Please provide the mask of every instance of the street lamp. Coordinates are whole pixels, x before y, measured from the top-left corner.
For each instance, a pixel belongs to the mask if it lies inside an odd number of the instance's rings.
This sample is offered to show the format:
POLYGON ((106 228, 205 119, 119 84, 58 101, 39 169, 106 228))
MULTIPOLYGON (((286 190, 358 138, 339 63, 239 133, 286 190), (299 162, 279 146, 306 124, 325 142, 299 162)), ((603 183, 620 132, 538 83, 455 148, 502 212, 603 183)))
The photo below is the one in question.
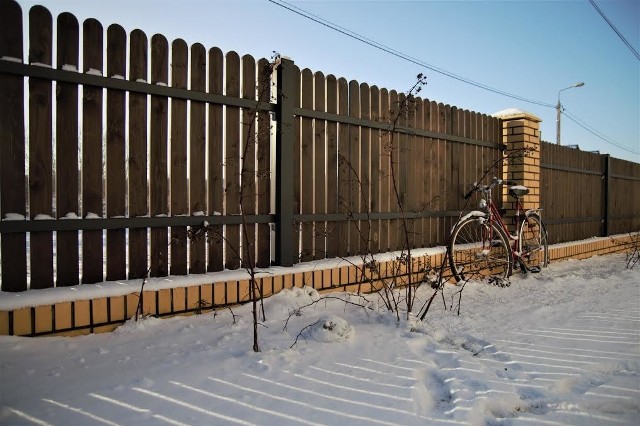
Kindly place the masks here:
POLYGON ((580 82, 565 88, 558 91, 558 101, 556 106, 557 114, 557 145, 561 145, 561 136, 560 138, 561 130, 561 116, 562 106, 560 100, 560 96, 562 91, 570 89, 584 86, 585 84, 584 82, 580 82))

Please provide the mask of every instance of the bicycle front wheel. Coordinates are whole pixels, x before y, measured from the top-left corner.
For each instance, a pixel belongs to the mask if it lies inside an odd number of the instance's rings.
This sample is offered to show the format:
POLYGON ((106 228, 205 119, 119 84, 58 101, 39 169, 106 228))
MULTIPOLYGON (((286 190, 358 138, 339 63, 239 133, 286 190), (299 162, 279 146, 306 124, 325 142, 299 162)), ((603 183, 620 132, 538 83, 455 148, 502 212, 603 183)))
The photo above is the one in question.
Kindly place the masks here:
POLYGON ((472 217, 454 226, 449 244, 449 261, 452 273, 456 281, 479 280, 486 280, 501 283, 505 282, 512 273, 513 259, 508 237, 502 228, 493 223, 488 223, 485 217, 472 217))
POLYGON ((520 258, 529 271, 539 272, 544 267, 548 266, 548 245, 546 229, 540 217, 536 214, 528 214, 522 224, 519 233, 519 240, 520 258))

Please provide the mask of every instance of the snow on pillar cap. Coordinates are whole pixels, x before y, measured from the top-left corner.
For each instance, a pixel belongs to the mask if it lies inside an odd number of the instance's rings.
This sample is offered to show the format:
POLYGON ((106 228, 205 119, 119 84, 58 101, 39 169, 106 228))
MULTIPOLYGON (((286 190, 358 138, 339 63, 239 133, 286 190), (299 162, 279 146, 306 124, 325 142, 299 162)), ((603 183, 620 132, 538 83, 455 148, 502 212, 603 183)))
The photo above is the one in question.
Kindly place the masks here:
POLYGON ((494 117, 499 118, 505 120, 512 120, 525 118, 526 119, 537 122, 541 122, 543 120, 531 113, 515 108, 508 108, 510 109, 501 110, 491 115, 494 117))

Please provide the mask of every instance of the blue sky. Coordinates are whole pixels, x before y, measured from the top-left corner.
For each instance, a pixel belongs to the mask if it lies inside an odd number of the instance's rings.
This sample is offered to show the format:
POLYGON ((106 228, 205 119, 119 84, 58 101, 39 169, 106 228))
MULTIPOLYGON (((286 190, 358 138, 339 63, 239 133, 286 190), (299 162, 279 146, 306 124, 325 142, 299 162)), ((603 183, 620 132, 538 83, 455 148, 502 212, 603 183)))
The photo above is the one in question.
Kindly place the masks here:
MULTIPOLYGON (((640 162, 640 62, 587 0, 481 0, 441 1, 289 0, 290 4, 421 61, 473 81, 520 97, 555 106, 559 90, 584 80, 586 86, 562 91, 562 104, 573 117, 604 136, 609 142, 602 140, 564 116, 562 120, 562 145, 577 144, 584 150, 598 150, 616 157, 640 162)), ((218 46, 223 50, 269 58, 273 50, 290 57, 301 67, 400 91, 411 88, 419 71, 427 74, 428 84, 421 94, 428 99, 488 114, 507 108, 523 109, 540 117, 543 141, 556 141, 556 108, 526 102, 487 91, 400 59, 320 25, 281 7, 267 0, 92 0, 20 0, 24 10, 35 4, 45 5, 55 15, 64 11, 72 12, 81 20, 94 16, 104 24, 120 23, 128 32, 138 27, 150 35, 162 32, 168 39, 183 38, 190 44, 199 42, 208 47, 218 46)), ((636 51, 640 51, 640 0, 595 0, 599 7, 636 51)))

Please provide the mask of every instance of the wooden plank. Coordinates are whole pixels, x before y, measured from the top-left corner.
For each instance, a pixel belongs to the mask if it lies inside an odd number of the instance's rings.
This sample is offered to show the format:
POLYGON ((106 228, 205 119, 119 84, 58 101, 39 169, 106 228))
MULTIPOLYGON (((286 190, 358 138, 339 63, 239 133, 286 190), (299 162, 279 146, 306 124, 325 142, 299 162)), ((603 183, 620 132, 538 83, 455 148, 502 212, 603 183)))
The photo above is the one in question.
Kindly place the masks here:
MULTIPOLYGON (((358 179, 359 180, 360 212, 371 212, 371 129, 364 126, 360 128, 360 171, 358 179)), ((371 235, 371 226, 368 220, 362 220, 359 224, 360 248, 357 254, 362 255, 370 253, 373 243, 371 235)), ((359 88, 360 90, 360 118, 369 119, 371 114, 371 95, 368 83, 361 83, 359 88)))
MULTIPOLYGON (((465 143, 464 150, 464 154, 463 177, 460 181, 462 193, 465 194, 470 189, 473 182, 477 180, 475 176, 475 171, 477 166, 476 153, 476 147, 465 143)), ((461 111, 462 117, 461 119, 462 123, 462 133, 464 137, 470 137, 471 132, 470 119, 471 114, 469 110, 461 111)), ((458 204, 459 208, 462 209, 466 203, 463 197, 459 197, 458 204)), ((474 202, 476 198, 472 198, 470 203, 474 202)), ((470 204, 470 207, 475 207, 474 205, 470 204)))
MULTIPOLYGON (((24 83, 23 77, 4 74, 0 74, 0 137, 0 215, 0 219, 4 219, 8 213, 15 213, 24 216, 26 212, 25 170, 24 83)), ((26 234, 22 233, 3 234, 1 240, 2 262, 1 291, 12 292, 27 290, 27 267, 26 234)), ((4 56, 23 60, 23 20, 21 8, 16 2, 0 2, 0 57, 4 56)))
MULTIPOLYGON (((178 216, 189 214, 187 176, 187 101, 180 99, 172 98, 171 102, 170 171, 170 188, 171 192, 170 203, 171 216, 178 216)), ((171 75, 171 86, 175 88, 186 89, 188 78, 188 47, 185 41, 181 39, 177 39, 172 42, 171 75)), ((170 274, 175 275, 187 275, 187 244, 186 227, 171 227, 171 245, 170 249, 171 255, 170 274)))
MULTIPOLYGON (((208 104, 209 124, 208 176, 208 215, 223 214, 224 190, 223 165, 224 161, 223 154, 223 105, 208 104)), ((223 225, 210 226, 208 237, 208 261, 207 270, 211 272, 224 270, 223 247, 223 225)), ((218 94, 223 94, 224 82, 224 56, 219 48, 211 48, 209 52, 209 93, 218 94)))
MULTIPOLYGON (((106 173, 107 217, 120 217, 126 215, 126 205, 125 158, 126 154, 125 137, 125 92, 108 89, 107 95, 106 163, 107 169, 106 173)), ((107 230, 107 269, 106 279, 110 281, 126 279, 126 230, 107 230)), ((109 77, 123 78, 126 74, 126 33, 121 26, 114 24, 107 29, 107 73, 109 77)))
MULTIPOLYGON (((82 212, 84 217, 95 215, 99 217, 103 217, 102 162, 102 135, 103 129, 102 116, 103 90, 97 87, 84 85, 83 89, 82 156, 82 212)), ((94 283, 103 281, 103 231, 82 231, 82 283, 94 283)), ((103 67, 103 29, 100 23, 92 18, 83 22, 83 71, 102 73, 103 67)))
MULTIPOLYGON (((349 251, 349 223, 348 218, 349 176, 349 167, 347 163, 349 158, 349 126, 338 122, 338 181, 337 185, 338 189, 338 212, 345 215, 345 219, 339 222, 337 226, 339 238, 338 257, 343 257, 348 255, 349 251)), ((338 79, 338 114, 344 116, 348 115, 349 96, 348 82, 343 78, 338 79)))
MULTIPOLYGON (((323 214, 327 212, 326 205, 326 192, 327 176, 325 152, 326 148, 326 121, 316 119, 314 122, 314 176, 315 174, 313 191, 314 197, 314 213, 319 214, 323 214)), ((314 224, 314 259, 322 259, 326 257, 326 230, 327 226, 326 222, 321 221, 314 224)), ((325 110, 325 79, 324 74, 320 72, 316 72, 314 76, 314 110, 324 112, 325 110)))
MULTIPOLYGON (((147 149, 147 95, 129 92, 129 156, 128 160, 129 174, 128 184, 129 204, 129 218, 149 215, 148 204, 147 149)), ((128 249, 129 253, 129 279, 138 279, 146 276, 148 268, 148 229, 130 229, 128 249)), ((129 80, 134 81, 142 80, 147 81, 148 57, 147 58, 148 42, 147 36, 141 30, 133 30, 130 36, 130 43, 129 80)))
MULTIPOLYGON (((381 134, 380 130, 374 129, 370 129, 370 139, 370 212, 380 212, 380 185, 381 173, 380 169, 381 155, 381 147, 380 140, 381 134)), ((380 92, 377 86, 371 86, 370 91, 370 105, 369 112, 371 120, 378 121, 380 118, 380 92)), ((380 220, 371 220, 371 237, 370 239, 371 243, 369 249, 372 254, 380 253, 380 220)))
MULTIPOLYGON (((409 204, 408 189, 410 156, 409 135, 402 133, 398 133, 395 135, 397 142, 397 155, 393 164, 394 169, 395 183, 397 190, 394 201, 402 205, 398 205, 397 211, 399 212, 403 209, 406 214, 409 204)), ((406 250, 409 246, 410 242, 409 237, 409 225, 411 223, 407 220, 399 219, 395 221, 395 232, 398 239, 396 247, 397 250, 406 250)), ((397 124, 400 126, 408 126, 409 102, 405 93, 399 93, 398 98, 398 117, 397 124)))
MULTIPOLYGON (((339 213, 338 190, 338 123, 330 121, 326 123, 326 141, 327 145, 326 160, 326 168, 327 172, 326 183, 326 192, 327 196, 326 213, 339 213)), ((333 114, 337 114, 338 91, 338 84, 335 75, 328 75, 326 78, 326 111, 333 114)), ((326 257, 329 258, 337 256, 339 247, 340 238, 339 229, 336 222, 327 222, 326 257)))
MULTIPOLYGON (((456 196, 456 192, 453 186, 453 174, 458 172, 454 171, 453 148, 456 143, 455 142, 445 141, 445 146, 446 158, 445 162, 447 171, 445 175, 448 181, 443 183, 444 193, 450 194, 445 203, 447 211, 451 207, 455 205, 455 203, 451 201, 456 196)), ((452 115, 451 106, 447 104, 444 107, 444 133, 448 135, 452 134, 452 115)), ((442 244, 446 244, 450 229, 452 228, 453 222, 452 218, 443 218, 442 222, 444 226, 442 230, 442 244)))
MULTIPOLYGON (((53 212, 52 203, 53 182, 52 177, 52 81, 30 78, 29 83, 29 178, 30 216, 32 220, 39 215, 51 216, 53 212)), ((29 18, 30 23, 29 30, 29 62, 52 66, 52 17, 48 10, 41 6, 35 6, 30 9, 29 18)), ((52 232, 35 232, 30 234, 31 289, 37 289, 53 287, 53 265, 52 232)))
MULTIPOLYGON (((347 176, 349 187, 347 206, 349 214, 361 212, 360 201, 361 203, 361 188, 359 184, 360 174, 360 126, 349 125, 349 132, 347 166, 348 167, 347 176)), ((358 118, 360 115, 360 100, 359 85, 357 81, 351 80, 349 83, 349 93, 348 116, 358 118)), ((349 255, 358 255, 360 252, 361 235, 360 234, 360 221, 351 220, 349 228, 349 255)))
MULTIPOLYGON (((168 170, 167 165, 168 121, 168 98, 160 96, 151 96, 150 105, 150 127, 149 164, 150 178, 150 216, 166 215, 169 213, 168 200, 168 170)), ((155 277, 168 275, 168 230, 164 228, 152 228, 150 232, 150 275, 155 277)), ((151 84, 168 85, 168 43, 166 37, 156 33, 151 40, 151 84)))
MULTIPOLYGON (((381 131, 379 140, 380 160, 380 199, 379 203, 381 212, 391 212, 390 195, 390 144, 391 136, 389 132, 385 131, 381 131)), ((390 221, 384 219, 380 221, 380 230, 379 245, 381 253, 391 250, 389 229, 390 227, 390 221)), ((383 87, 380 91, 380 120, 384 123, 389 123, 390 117, 389 92, 383 87)))
MULTIPOLYGON (((313 213, 314 192, 313 183, 313 123, 312 119, 302 117, 301 124, 300 144, 301 178, 300 198, 301 213, 305 214, 309 214, 313 213)), ((313 222, 304 222, 301 224, 302 242, 300 261, 308 261, 314 259, 313 234, 313 222)), ((313 109, 313 74, 309 69, 305 68, 302 72, 301 77, 301 104, 302 108, 309 109, 313 109)))
MULTIPOLYGON (((402 201, 399 182, 398 167, 400 161, 399 148, 400 144, 398 132, 389 132, 389 144, 388 148, 389 160, 389 211, 399 213, 398 196, 402 201)), ((400 250, 402 247, 403 237, 400 235, 401 231, 401 225, 398 219, 393 219, 389 221, 389 248, 391 251, 400 250)), ((391 125, 400 123, 399 109, 400 103, 399 95, 393 90, 389 92, 389 121, 391 125)))
MULTIPOLYGON (((463 199, 464 194, 463 189, 463 182, 461 175, 463 172, 463 166, 464 158, 461 143, 450 143, 451 157, 450 169, 451 173, 450 189, 451 195, 449 198, 448 210, 456 210, 460 209, 460 200, 463 199)), ((454 136, 461 136, 463 133, 463 121, 459 115, 459 111, 457 107, 453 106, 451 109, 451 131, 454 136)))
MULTIPOLYGON (((206 182, 205 178, 206 140, 206 105, 201 102, 190 101, 190 138, 189 145, 190 159, 189 180, 190 215, 205 214, 207 207, 206 182)), ((202 44, 196 43, 191 46, 191 86, 191 91, 206 92, 206 50, 202 44)), ((189 242, 189 273, 206 273, 206 236, 202 235, 196 238, 191 238, 189 242)))
MULTIPOLYGON (((301 117, 294 117, 294 131, 295 137, 294 141, 293 170, 293 192, 294 190, 293 210, 294 214, 301 213, 301 117)), ((293 104, 297 107, 301 107, 301 73, 299 67, 294 65, 293 70, 293 74, 295 77, 294 87, 296 87, 295 99, 293 104)), ((296 258, 300 259, 301 250, 300 246, 301 232, 301 228, 299 223, 294 223, 294 228, 292 246, 296 248, 296 258)))
MULTIPOLYGON (((241 155, 241 176, 242 210, 245 215, 254 215, 256 211, 256 144, 257 112, 255 108, 244 108, 242 112, 241 155)), ((256 100, 256 60, 250 55, 243 55, 242 60, 242 98, 256 100)), ((256 253, 256 225, 247 223, 243 231, 242 248, 242 260, 244 265, 255 265, 256 253)))
MULTIPOLYGON (((420 205, 421 201, 417 193, 418 192, 419 172, 418 167, 419 155, 418 146, 418 137, 414 134, 408 134, 407 175, 407 202, 408 212, 416 212, 420 211, 420 205)), ((421 98, 409 98, 407 120, 408 126, 412 129, 418 129, 418 107, 421 102, 421 98)), ((412 218, 407 221, 409 236, 409 248, 416 248, 418 245, 418 240, 421 232, 418 228, 422 220, 412 218)))
MULTIPOLYGON (((56 169, 56 195, 57 217, 61 218, 70 213, 79 216, 78 190, 79 186, 78 171, 78 154, 79 150, 78 141, 78 84, 58 82, 56 86, 56 169)), ((57 269, 56 286, 71 286, 79 283, 79 272, 78 231, 73 231, 57 232, 57 243, 56 255, 57 269)), ((62 69, 65 65, 74 67, 78 70, 79 60, 79 25, 77 19, 71 13, 63 13, 57 17, 57 68, 62 69)))
MULTIPOLYGON (((267 214, 271 212, 271 184, 270 161, 270 144, 271 122, 269 113, 264 111, 258 112, 257 161, 257 208, 258 214, 267 214)), ((257 239, 257 256, 256 265, 261 268, 270 266, 271 262, 271 229, 270 224, 258 224, 257 239)), ((267 60, 263 58, 258 61, 258 96, 260 103, 270 102, 271 88, 272 64, 267 60)))
MULTIPOLYGON (((411 197, 414 201, 414 211, 420 212, 424 212, 428 209, 428 205, 427 201, 423 195, 423 188, 426 183, 424 178, 425 170, 422 166, 425 154, 425 138, 421 136, 413 136, 413 146, 411 156, 413 163, 414 180, 410 184, 412 195, 411 197)), ((424 219, 420 218, 414 220, 412 232, 414 240, 414 247, 425 247, 423 226, 424 228, 424 219)), ((415 103, 414 125, 417 130, 424 130, 424 101, 418 96, 415 103)))
MULTIPOLYGON (((239 214, 240 166, 239 162, 240 150, 240 108, 226 106, 225 129, 225 183, 226 214, 239 214)), ((228 269, 236 269, 240 267, 240 225, 227 225, 225 235, 226 247, 225 264, 228 269)), ((225 87, 227 96, 240 97, 240 58, 236 52, 231 51, 226 54, 226 72, 225 87)))
MULTIPOLYGON (((437 210, 437 206, 435 205, 432 193, 432 186, 433 182, 432 173, 436 166, 433 162, 433 155, 434 143, 431 138, 425 138, 424 143, 424 158, 421 166, 424 170, 424 184, 422 189, 423 197, 427 204, 429 212, 433 212, 437 210)), ((430 103, 429 99, 423 99, 423 129, 432 131, 432 119, 430 103)), ((426 246, 431 246, 436 245, 431 236, 432 220, 434 219, 428 218, 423 220, 423 241, 426 246)))

